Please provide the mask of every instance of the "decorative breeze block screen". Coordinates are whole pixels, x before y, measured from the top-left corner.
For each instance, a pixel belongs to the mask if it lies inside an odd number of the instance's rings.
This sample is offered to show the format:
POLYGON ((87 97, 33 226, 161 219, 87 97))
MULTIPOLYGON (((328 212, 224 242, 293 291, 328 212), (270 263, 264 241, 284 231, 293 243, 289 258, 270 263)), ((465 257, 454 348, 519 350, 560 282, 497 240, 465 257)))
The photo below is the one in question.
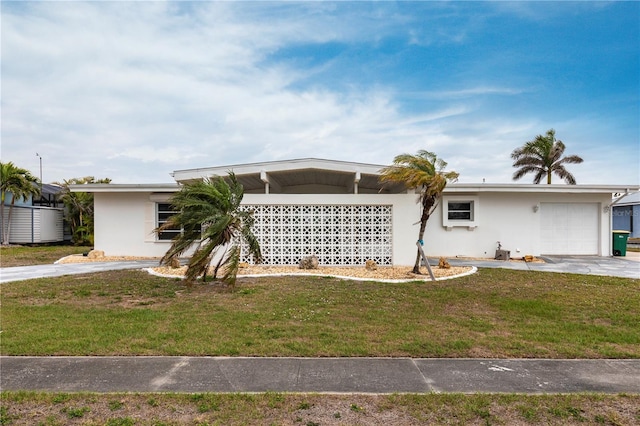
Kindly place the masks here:
MULTIPOLYGON (((369 258, 381 265, 392 265, 392 206, 388 205, 244 205, 243 210, 253 210, 255 221, 253 231, 259 242, 263 257, 263 265, 296 265, 304 256, 317 255, 320 265, 363 265, 369 258)), ((242 247, 241 261, 254 263, 252 256, 248 256, 246 247, 242 247)))

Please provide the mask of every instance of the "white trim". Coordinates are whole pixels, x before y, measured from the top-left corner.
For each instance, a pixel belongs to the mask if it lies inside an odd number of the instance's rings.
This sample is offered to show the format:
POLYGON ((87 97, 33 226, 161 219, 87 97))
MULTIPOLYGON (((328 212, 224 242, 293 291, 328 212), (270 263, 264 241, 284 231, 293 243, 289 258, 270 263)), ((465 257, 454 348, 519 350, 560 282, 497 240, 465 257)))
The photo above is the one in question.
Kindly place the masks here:
POLYGON ((476 229, 479 224, 480 209, 479 196, 474 196, 459 195, 455 196, 442 196, 442 226, 449 230, 455 227, 466 227, 470 232, 476 229), (471 220, 464 220, 448 219, 448 207, 450 202, 470 203, 471 211, 471 220))

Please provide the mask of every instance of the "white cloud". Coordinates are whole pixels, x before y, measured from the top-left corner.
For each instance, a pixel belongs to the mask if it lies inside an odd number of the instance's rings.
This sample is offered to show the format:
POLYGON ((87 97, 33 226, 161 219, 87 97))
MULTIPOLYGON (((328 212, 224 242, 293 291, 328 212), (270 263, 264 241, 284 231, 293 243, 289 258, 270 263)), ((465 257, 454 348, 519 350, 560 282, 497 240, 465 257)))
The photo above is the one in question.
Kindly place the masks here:
POLYGON ((116 182, 170 181, 168 173, 175 169, 303 157, 315 157, 388 164, 396 154, 424 149, 435 151, 461 174, 461 181, 509 181, 512 171, 508 155, 514 147, 551 127, 529 117, 518 117, 485 110, 484 97, 521 95, 529 90, 507 83, 497 84, 477 78, 406 93, 401 92, 392 81, 344 81, 340 88, 310 79, 340 65, 340 60, 332 58, 303 68, 287 58, 274 62, 271 56, 285 48, 325 42, 375 44, 398 31, 407 41, 461 43, 469 30, 443 31, 435 27, 436 17, 429 17, 435 28, 413 32, 401 25, 415 19, 391 3, 356 4, 303 3, 163 2, 96 2, 42 3, 32 2, 24 4, 3 3, 2 20, 2 157, 34 171, 37 164, 36 150, 43 156, 45 182, 87 175, 112 178, 116 182), (413 98, 420 107, 408 108, 401 103, 403 98, 413 98), (435 102, 422 104, 423 98, 435 102))

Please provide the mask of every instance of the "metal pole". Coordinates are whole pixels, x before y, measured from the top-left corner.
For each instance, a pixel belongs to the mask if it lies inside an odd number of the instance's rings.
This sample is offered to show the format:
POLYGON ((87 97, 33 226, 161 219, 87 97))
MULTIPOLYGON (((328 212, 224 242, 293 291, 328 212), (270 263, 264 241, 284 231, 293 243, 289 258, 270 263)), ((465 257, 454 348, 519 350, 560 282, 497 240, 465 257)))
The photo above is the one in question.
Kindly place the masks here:
POLYGON ((39 159, 40 171, 40 205, 42 205, 43 195, 42 193, 43 189, 42 170, 42 157, 38 154, 40 153, 36 153, 36 155, 39 159))
POLYGON ((42 192, 42 173, 42 157, 37 153, 36 152, 36 156, 39 157, 40 175, 40 188, 42 192))

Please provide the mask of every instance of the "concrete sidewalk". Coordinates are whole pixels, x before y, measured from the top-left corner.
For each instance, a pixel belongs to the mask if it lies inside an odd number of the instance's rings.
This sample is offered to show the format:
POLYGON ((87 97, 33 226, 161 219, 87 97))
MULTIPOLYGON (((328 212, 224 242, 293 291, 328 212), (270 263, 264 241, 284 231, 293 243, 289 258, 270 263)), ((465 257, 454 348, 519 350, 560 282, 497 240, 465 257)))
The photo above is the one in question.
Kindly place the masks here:
POLYGON ((640 360, 553 360, 531 359, 422 359, 400 358, 289 358, 189 357, 10 357, 0 357, 1 378, 0 387, 3 391, 30 390, 64 392, 268 392, 361 393, 426 393, 430 392, 495 393, 567 393, 590 392, 613 393, 640 393, 640 360))

